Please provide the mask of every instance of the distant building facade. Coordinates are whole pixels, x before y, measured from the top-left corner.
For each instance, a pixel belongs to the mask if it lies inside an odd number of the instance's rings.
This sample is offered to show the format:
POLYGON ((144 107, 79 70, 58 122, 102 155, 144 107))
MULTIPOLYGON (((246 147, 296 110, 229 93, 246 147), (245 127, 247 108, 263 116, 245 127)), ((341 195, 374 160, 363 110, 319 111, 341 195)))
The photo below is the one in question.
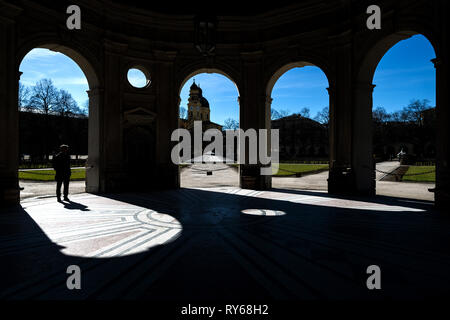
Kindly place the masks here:
POLYGON ((328 160, 329 151, 328 142, 328 129, 325 125, 313 120, 297 114, 292 115, 271 121, 272 129, 279 129, 279 139, 280 161, 299 160, 310 160, 319 159, 328 160))

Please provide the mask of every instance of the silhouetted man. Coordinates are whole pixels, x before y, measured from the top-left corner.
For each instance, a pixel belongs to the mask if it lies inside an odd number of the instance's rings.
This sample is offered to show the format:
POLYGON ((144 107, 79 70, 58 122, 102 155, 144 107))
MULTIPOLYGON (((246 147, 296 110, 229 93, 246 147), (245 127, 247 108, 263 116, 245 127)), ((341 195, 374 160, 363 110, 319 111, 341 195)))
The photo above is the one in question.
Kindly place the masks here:
POLYGON ((70 177, 71 176, 70 161, 70 156, 68 152, 69 148, 67 145, 60 145, 60 152, 54 156, 53 161, 53 166, 56 172, 55 179, 57 183, 56 193, 58 202, 61 202, 61 187, 64 183, 64 200, 69 201, 68 197, 70 177))

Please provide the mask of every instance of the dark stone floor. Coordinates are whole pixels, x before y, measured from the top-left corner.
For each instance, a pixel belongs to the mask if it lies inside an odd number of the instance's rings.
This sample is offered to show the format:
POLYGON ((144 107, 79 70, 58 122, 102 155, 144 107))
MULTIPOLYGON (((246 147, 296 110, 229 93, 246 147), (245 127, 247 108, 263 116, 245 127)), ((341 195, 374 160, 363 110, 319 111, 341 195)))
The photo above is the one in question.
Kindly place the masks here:
POLYGON ((397 199, 379 196, 371 198, 338 198, 321 192, 280 190, 256 191, 226 187, 206 189, 185 189, 147 194, 98 195, 84 194, 73 196, 72 203, 58 204, 54 198, 30 199, 22 202, 22 207, 2 211, 0 215, 1 299, 145 299, 171 301, 241 301, 289 300, 406 299, 441 298, 450 297, 450 221, 447 215, 434 211, 432 203, 397 199), (366 286, 366 268, 377 264, 381 269, 381 290, 368 290, 366 286), (67 266, 81 266, 82 290, 67 290, 67 266))

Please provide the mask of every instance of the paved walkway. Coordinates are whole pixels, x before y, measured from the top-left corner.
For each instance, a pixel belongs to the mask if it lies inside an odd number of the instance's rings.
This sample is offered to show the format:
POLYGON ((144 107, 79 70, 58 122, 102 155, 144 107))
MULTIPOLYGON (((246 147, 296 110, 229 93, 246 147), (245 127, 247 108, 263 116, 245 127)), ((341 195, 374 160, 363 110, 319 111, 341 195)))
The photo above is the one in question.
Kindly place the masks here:
POLYGON ((402 198, 419 200, 430 201, 434 201, 434 193, 427 190, 430 188, 434 188, 436 184, 431 183, 405 182, 376 181, 376 191, 377 195, 381 195, 386 196, 402 198))
POLYGON ((400 299, 449 296, 450 290, 450 232, 450 221, 439 216, 430 205, 380 197, 372 198, 340 198, 313 191, 257 191, 228 187, 198 189, 188 188, 163 192, 99 196, 88 194, 73 195, 70 203, 58 203, 53 199, 26 199, 21 208, 2 210, 0 216, 0 271, 3 276, 0 286, 0 299, 134 299, 205 301, 256 301, 306 299, 400 299), (368 291, 366 268, 371 265, 381 266, 382 291, 368 291), (67 290, 68 265, 79 265, 82 271, 82 290, 67 290))
MULTIPOLYGON (((435 184, 431 183, 406 182, 380 181, 385 175, 384 173, 376 172, 376 193, 379 195, 402 198, 413 199, 423 201, 434 201, 434 194, 428 191, 429 188, 434 188, 435 184)), ((317 174, 311 175, 298 178, 294 177, 272 177, 272 187, 279 189, 310 190, 327 191, 327 187, 328 171, 317 174)), ((378 163, 376 167, 379 171, 388 172, 394 171, 401 164, 397 161, 390 161, 386 162, 378 163)))
POLYGON ((387 161, 385 162, 381 162, 376 164, 376 169, 379 170, 375 172, 376 176, 376 180, 379 181, 383 179, 386 175, 386 173, 390 173, 392 172, 400 166, 400 162, 398 161, 387 161))
POLYGON ((239 176, 238 169, 221 163, 220 164, 208 163, 202 164, 201 162, 181 169, 180 180, 181 187, 207 187, 230 186, 239 186, 239 176), (208 171, 212 173, 211 175, 207 175, 208 171))
MULTIPOLYGON (((218 157, 210 156, 207 163, 198 163, 181 169, 181 187, 190 188, 217 187, 239 187, 239 176, 237 168, 220 163, 213 164, 213 161, 219 161, 218 157), (212 172, 212 175, 207 175, 208 171, 212 172)), ((429 188, 434 188, 435 183, 394 182, 390 181, 378 181, 383 178, 384 174, 380 173, 376 173, 376 186, 377 194, 394 197, 405 198, 428 201, 434 201, 434 194, 428 191, 429 188)), ((272 188, 281 189, 327 191, 327 187, 328 171, 301 177, 272 177, 272 188)), ((25 199, 33 197, 50 197, 55 196, 56 182, 48 182, 42 183, 21 181, 19 185, 25 188, 21 193, 21 199, 25 199)), ((397 161, 377 163, 377 169, 386 172, 390 172, 396 169, 400 165, 397 161)), ((74 181, 70 183, 70 194, 77 194, 85 192, 85 181, 74 181)))
POLYGON ((328 170, 320 173, 316 174, 307 175, 302 177, 272 177, 272 188, 278 188, 282 189, 286 188, 288 189, 309 190, 316 190, 327 191, 328 186, 327 185, 327 181, 329 173, 328 170))
MULTIPOLYGON (((24 189, 20 191, 21 200, 36 197, 56 197, 56 181, 44 182, 37 182, 20 180, 19 184, 21 188, 22 186, 24 189)), ((69 185, 69 190, 71 195, 74 194, 85 193, 85 181, 72 181, 69 185)))

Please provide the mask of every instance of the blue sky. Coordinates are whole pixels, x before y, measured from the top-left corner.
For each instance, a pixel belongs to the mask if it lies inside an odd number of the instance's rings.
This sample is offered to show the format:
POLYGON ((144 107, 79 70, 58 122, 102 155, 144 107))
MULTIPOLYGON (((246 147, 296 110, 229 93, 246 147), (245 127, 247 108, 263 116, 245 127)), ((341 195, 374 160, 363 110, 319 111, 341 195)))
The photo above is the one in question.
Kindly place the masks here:
POLYGON ((298 113, 304 108, 310 108, 310 116, 314 116, 325 107, 329 105, 329 97, 327 89, 329 85, 327 77, 320 68, 312 66, 308 66, 300 68, 295 68, 288 71, 281 76, 275 84, 271 94, 272 98, 272 108, 279 110, 286 110, 290 113, 298 113))
POLYGON ((88 97, 86 91, 89 90, 87 80, 84 74, 77 64, 70 58, 63 54, 44 49, 37 48, 30 51, 23 59, 19 69, 23 73, 20 80, 24 85, 30 87, 34 86, 36 82, 44 78, 50 78, 58 89, 64 89, 71 93, 73 97, 77 102, 80 107, 83 107, 88 97))
MULTIPOLYGON (((413 99, 429 99, 431 105, 435 106, 435 69, 430 60, 436 57, 431 45, 425 37, 418 35, 409 39, 402 41, 389 50, 380 62, 375 73, 373 82, 376 86, 374 90, 373 101, 374 107, 382 106, 389 112, 400 110, 413 99)), ((328 84, 326 76, 318 67, 294 68, 282 75, 276 83, 272 92, 272 107, 278 110, 286 110, 290 112, 298 112, 305 107, 310 108, 312 118, 327 105, 329 99, 327 90, 328 84)), ((78 65, 65 55, 45 49, 33 49, 23 60, 19 70, 23 72, 21 82, 27 86, 32 86, 39 80, 43 78, 51 78, 57 88, 68 90, 81 107, 88 98, 86 91, 88 87, 87 80, 78 65)), ((239 119, 238 91, 234 83, 224 76, 219 74, 200 74, 193 77, 203 90, 204 96, 209 100, 211 108, 211 121, 222 124, 226 118, 239 119)), ((181 106, 187 108, 188 90, 194 79, 190 78, 181 90, 181 106)), ((139 79, 139 72, 130 72, 130 81, 138 81, 138 85, 145 83, 145 79, 139 79)))
POLYGON ((426 99, 430 100, 430 105, 435 107, 435 69, 433 64, 430 60, 436 58, 433 47, 425 37, 420 35, 416 35, 406 40, 400 42, 390 49, 382 59, 377 67, 374 77, 373 82, 376 86, 373 95, 373 107, 383 107, 389 112, 398 110, 409 104, 410 100, 415 99, 426 99))
POLYGON ((190 87, 194 78, 196 83, 202 89, 203 95, 209 102, 211 111, 210 116, 212 122, 223 124, 224 120, 228 118, 239 119, 239 104, 237 100, 239 95, 238 91, 234 83, 226 77, 220 74, 214 73, 209 74, 203 73, 195 76, 188 80, 182 88, 180 96, 181 100, 180 107, 187 108, 190 87))

